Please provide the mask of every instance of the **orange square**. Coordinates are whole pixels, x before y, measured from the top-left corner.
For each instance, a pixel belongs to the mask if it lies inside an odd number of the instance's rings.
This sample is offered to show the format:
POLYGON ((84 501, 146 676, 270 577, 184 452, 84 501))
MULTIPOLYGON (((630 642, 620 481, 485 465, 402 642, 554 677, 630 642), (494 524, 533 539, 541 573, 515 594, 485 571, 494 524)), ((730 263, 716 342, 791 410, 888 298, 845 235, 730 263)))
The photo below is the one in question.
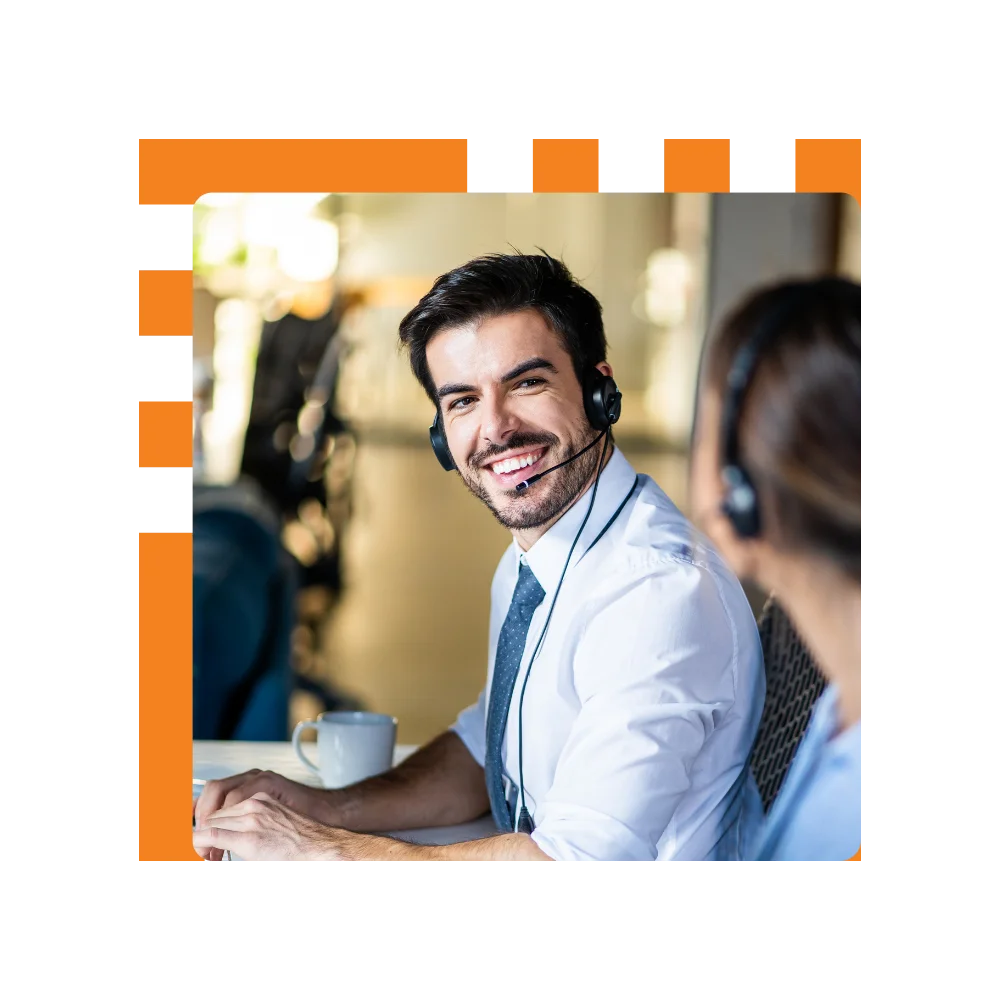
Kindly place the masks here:
POLYGON ((861 142, 857 139, 800 139, 796 141, 795 184, 796 192, 830 193, 845 193, 851 195, 860 204, 861 176, 861 142))
POLYGON ((139 467, 191 467, 193 463, 193 406, 190 401, 176 402, 139 402, 139 467))
POLYGON ((598 192, 598 139, 549 140, 535 139, 533 143, 533 192, 598 192))
POLYGON ((685 193, 700 192, 728 192, 730 188, 730 141, 726 139, 669 139, 664 141, 664 191, 685 193))
POLYGON ((139 334, 145 336, 183 335, 192 336, 193 288, 191 270, 179 271, 139 271, 139 334))

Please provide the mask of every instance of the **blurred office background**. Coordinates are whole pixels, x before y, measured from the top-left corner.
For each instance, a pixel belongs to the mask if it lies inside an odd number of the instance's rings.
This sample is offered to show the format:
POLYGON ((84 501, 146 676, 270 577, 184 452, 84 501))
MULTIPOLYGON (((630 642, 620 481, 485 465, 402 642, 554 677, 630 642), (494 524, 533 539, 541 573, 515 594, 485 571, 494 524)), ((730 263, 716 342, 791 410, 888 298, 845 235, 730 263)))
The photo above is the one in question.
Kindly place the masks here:
MULTIPOLYGON (((316 195, 209 195, 195 206, 194 281, 195 478, 207 487, 250 480, 257 484, 294 571, 288 625, 294 681, 288 696, 288 725, 330 707, 362 707, 398 716, 400 742, 419 744, 444 729, 477 696, 485 679, 490 580, 510 536, 465 489, 458 476, 441 472, 426 440, 433 410, 397 348, 397 324, 438 275, 481 253, 541 248, 560 258, 603 305, 611 362, 625 401, 615 439, 636 469, 651 475, 687 511, 687 454, 699 356, 705 332, 753 285, 787 276, 833 271, 860 278, 860 208, 847 196, 798 194, 316 195)), ((763 595, 747 591, 757 610, 763 595)))

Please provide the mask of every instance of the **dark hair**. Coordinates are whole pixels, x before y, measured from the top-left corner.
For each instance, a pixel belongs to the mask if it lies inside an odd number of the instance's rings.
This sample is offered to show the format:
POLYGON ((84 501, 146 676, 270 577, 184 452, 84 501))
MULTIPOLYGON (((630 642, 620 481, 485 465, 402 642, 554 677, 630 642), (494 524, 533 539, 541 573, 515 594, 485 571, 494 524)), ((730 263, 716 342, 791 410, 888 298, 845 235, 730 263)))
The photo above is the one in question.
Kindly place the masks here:
POLYGON ((606 360, 607 349, 600 304, 593 294, 576 282, 564 264, 544 252, 540 255, 492 254, 479 257, 437 278, 432 288, 404 318, 398 327, 401 344, 408 350, 411 368, 432 401, 437 405, 435 387, 430 377, 426 357, 427 344, 435 334, 449 328, 528 309, 538 311, 553 331, 560 335, 582 386, 586 371, 606 360))
POLYGON ((738 425, 739 456, 758 493, 765 535, 781 547, 824 555, 859 583, 861 576, 861 403, 860 284, 841 278, 825 278, 812 281, 785 282, 753 293, 727 316, 706 348, 704 378, 724 398, 728 375, 738 351, 765 323, 778 322, 752 374, 738 425))

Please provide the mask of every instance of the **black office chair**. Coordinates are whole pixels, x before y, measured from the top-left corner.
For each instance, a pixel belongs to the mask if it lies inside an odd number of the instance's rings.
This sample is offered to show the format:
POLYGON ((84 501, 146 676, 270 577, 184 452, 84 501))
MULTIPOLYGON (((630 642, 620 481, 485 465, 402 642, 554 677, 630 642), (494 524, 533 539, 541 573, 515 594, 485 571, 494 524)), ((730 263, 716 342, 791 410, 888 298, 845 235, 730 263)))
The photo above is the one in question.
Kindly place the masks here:
POLYGON ((765 702, 760 725, 751 754, 751 767, 766 813, 774 802, 809 720, 813 706, 826 686, 826 681, 785 613, 772 597, 766 603, 758 622, 766 682, 765 702))

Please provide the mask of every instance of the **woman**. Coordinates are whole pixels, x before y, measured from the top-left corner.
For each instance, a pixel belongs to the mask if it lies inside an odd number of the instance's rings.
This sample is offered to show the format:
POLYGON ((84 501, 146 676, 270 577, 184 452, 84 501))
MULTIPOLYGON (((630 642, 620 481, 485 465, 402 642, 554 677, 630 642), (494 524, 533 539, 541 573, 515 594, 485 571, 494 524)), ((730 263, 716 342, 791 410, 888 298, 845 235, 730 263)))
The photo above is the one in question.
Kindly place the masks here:
POLYGON ((693 449, 692 500, 697 517, 741 579, 752 579, 781 604, 830 682, 815 707, 808 727, 751 855, 762 860, 851 858, 860 847, 861 412, 860 286, 845 279, 786 282, 754 293, 729 315, 705 347, 693 449))

